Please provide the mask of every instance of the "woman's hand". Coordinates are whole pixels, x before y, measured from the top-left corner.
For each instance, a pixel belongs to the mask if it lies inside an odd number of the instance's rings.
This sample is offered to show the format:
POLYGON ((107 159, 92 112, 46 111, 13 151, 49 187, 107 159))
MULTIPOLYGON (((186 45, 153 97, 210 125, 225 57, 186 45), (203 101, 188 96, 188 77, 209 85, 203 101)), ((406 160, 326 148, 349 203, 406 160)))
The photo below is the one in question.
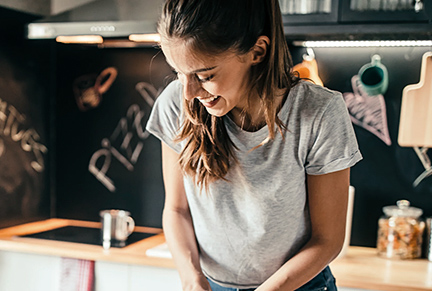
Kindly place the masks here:
POLYGON ((188 283, 183 287, 183 291, 211 291, 211 289, 210 285, 208 281, 205 277, 204 275, 200 275, 197 279, 191 282, 190 284, 188 283))

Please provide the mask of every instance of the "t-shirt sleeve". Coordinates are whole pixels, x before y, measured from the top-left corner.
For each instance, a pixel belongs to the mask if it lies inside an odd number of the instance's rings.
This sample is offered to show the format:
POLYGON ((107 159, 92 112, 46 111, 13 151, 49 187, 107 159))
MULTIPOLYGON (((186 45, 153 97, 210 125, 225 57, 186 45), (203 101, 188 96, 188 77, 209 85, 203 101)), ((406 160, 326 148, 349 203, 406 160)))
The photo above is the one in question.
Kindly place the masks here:
POLYGON ((169 84, 156 100, 151 112, 149 119, 146 126, 146 130, 166 144, 176 152, 181 153, 181 143, 174 141, 179 131, 181 124, 181 104, 182 94, 181 83, 176 80, 169 84))
POLYGON ((312 175, 317 175, 324 174, 341 170, 351 167, 363 158, 359 150, 354 130, 344 101, 340 93, 336 93, 329 101, 315 127, 313 135, 315 139, 311 142, 311 146, 307 156, 306 165, 306 173, 312 175))

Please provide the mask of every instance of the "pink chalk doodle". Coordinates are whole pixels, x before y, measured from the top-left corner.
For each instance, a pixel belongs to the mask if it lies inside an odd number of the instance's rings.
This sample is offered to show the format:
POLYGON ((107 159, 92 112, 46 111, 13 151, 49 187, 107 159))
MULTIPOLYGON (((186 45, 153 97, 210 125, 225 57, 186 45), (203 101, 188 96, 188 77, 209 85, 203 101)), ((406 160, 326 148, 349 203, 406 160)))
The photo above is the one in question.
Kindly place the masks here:
POLYGON ((383 94, 371 96, 364 91, 357 74, 351 78, 352 83, 353 93, 344 93, 343 96, 349 112, 351 120, 354 124, 362 127, 375 135, 382 140, 385 144, 389 146, 391 145, 391 141, 388 129, 385 103, 383 94))

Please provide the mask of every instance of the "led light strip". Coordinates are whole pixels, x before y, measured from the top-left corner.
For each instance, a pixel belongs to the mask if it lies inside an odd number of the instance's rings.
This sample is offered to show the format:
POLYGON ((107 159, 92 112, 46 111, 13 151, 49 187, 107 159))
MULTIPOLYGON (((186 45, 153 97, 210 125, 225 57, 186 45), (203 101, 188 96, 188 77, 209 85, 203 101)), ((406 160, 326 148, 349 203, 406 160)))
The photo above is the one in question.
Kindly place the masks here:
MULTIPOLYGON (((104 41, 103 37, 99 35, 75 35, 73 36, 58 36, 56 39, 57 42, 69 44, 71 43, 80 44, 102 44, 106 42, 106 40, 104 41)), ((133 43, 160 43, 160 34, 131 34, 128 39, 132 44, 128 46, 133 46, 133 43)), ((116 41, 109 41, 109 45, 111 45, 116 41)), ((125 41, 122 41, 123 46, 125 43, 125 41)))
POLYGON ((425 47, 432 46, 432 40, 406 40, 408 41, 402 40, 382 40, 380 41, 296 41, 292 43, 296 46, 299 46, 315 48, 322 47, 425 47))
POLYGON ((155 43, 159 43, 160 41, 160 35, 158 34, 133 34, 129 35, 129 40, 135 42, 142 42, 155 43))
POLYGON ((90 44, 99 44, 103 43, 103 39, 101 36, 97 35, 78 35, 74 36, 60 36, 56 37, 56 41, 61 43, 70 44, 74 43, 77 44, 85 44, 83 43, 90 44))

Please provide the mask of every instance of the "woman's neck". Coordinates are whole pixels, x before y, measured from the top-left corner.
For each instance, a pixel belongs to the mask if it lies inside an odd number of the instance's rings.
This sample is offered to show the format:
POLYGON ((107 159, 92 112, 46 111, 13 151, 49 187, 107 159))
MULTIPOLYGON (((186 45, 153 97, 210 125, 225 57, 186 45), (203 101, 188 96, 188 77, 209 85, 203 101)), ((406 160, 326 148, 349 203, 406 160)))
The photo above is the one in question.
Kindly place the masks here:
MULTIPOLYGON (((259 97, 249 99, 249 104, 242 108, 234 108, 229 114, 232 120, 242 129, 246 131, 253 132, 258 131, 266 125, 265 113, 264 111, 265 109, 261 100, 259 97)), ((274 101, 273 105, 275 116, 279 112, 283 105, 285 101, 286 93, 285 95, 286 90, 280 90, 279 94, 276 95, 274 101)))

